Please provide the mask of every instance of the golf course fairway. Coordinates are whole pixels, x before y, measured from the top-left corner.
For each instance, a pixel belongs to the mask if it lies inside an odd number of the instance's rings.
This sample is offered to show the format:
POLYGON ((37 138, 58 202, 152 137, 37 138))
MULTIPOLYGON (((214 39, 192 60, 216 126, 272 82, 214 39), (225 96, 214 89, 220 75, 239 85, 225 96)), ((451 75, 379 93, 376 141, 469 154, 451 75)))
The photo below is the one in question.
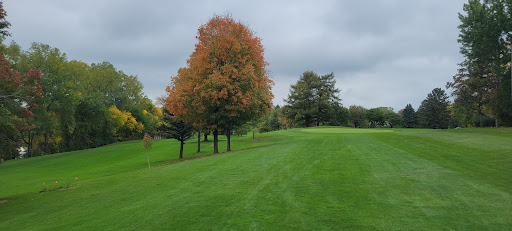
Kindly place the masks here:
MULTIPOLYGON (((8 161, 0 165, 0 230, 510 230, 512 223, 512 128, 501 128, 437 130, 419 129, 359 129, 332 127, 319 127, 277 131, 245 137, 232 137, 232 152, 209 156, 212 152, 212 142, 202 142, 202 153, 195 153, 197 146, 196 139, 189 140, 185 146, 185 156, 189 161, 177 162, 179 143, 174 140, 157 140, 149 153, 141 147, 140 141, 124 142, 93 149, 8 161), (151 162, 151 169, 147 163, 148 154, 151 162), (203 156, 207 158, 190 159, 203 156)), ((225 149, 225 137, 218 146, 225 149)))

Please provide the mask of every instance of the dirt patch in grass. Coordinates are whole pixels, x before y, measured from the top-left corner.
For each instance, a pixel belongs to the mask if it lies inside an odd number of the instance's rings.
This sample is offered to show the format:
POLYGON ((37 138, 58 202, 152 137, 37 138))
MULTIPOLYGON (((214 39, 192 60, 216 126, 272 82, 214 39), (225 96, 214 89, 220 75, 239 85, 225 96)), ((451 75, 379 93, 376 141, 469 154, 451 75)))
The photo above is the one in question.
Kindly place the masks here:
POLYGON ((0 204, 7 203, 9 201, 7 200, 0 200, 0 204))
POLYGON ((41 190, 40 193, 50 192, 58 190, 61 191, 72 189, 79 187, 79 185, 73 185, 69 186, 64 186, 53 188, 46 188, 41 190))

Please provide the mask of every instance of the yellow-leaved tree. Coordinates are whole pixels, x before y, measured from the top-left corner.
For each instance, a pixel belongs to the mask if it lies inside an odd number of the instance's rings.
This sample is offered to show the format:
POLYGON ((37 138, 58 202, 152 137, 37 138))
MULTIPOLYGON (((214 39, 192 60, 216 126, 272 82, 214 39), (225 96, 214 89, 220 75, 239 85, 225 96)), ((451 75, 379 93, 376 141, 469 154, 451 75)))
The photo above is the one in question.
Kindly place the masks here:
POLYGON ((138 134, 142 133, 144 126, 142 123, 137 122, 137 120, 133 117, 131 113, 127 111, 121 111, 115 106, 111 106, 108 110, 109 113, 108 120, 111 127, 118 140, 131 139, 135 138, 138 134))

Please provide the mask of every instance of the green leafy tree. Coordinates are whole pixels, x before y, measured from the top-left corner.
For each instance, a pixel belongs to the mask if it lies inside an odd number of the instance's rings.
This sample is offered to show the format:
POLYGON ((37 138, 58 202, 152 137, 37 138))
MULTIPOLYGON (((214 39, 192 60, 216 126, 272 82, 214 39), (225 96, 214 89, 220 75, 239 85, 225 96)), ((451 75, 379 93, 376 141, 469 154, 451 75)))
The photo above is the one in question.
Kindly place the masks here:
POLYGON ((282 107, 280 112, 278 115, 278 120, 280 124, 281 127, 285 129, 289 129, 295 127, 295 122, 293 118, 292 113, 293 113, 291 107, 288 105, 286 105, 282 107))
POLYGON ((11 24, 7 20, 6 18, 7 14, 3 7, 3 2, 0 2, 0 43, 2 43, 4 41, 5 37, 10 36, 10 34, 7 29, 9 28, 11 24))
POLYGON ((44 153, 50 153, 50 141, 58 129, 65 131, 72 131, 74 124, 74 110, 78 101, 76 97, 75 86, 76 79, 72 79, 71 76, 66 76, 64 72, 67 61, 66 55, 61 53, 59 49, 50 47, 49 45, 38 43, 33 43, 28 51, 24 51, 13 41, 7 49, 9 59, 13 66, 13 68, 21 73, 26 73, 31 69, 36 69, 41 71, 41 86, 43 90, 42 97, 36 100, 38 107, 34 112, 35 115, 33 121, 36 127, 32 132, 44 137, 42 146, 44 153))
MULTIPOLYGON (((0 54, 0 159, 2 160, 15 158, 18 154, 18 149, 20 146, 20 138, 27 143, 27 153, 30 157, 32 153, 32 144, 35 136, 34 131, 36 127, 33 122, 34 110, 38 106, 36 102, 40 97, 42 93, 41 85, 41 75, 40 71, 34 70, 28 70, 22 74, 18 71, 13 69, 9 62, 5 59, 4 54, 0 54)), ((6 29, 11 25, 5 18, 7 14, 3 8, 3 3, 0 1, 0 43, 9 33, 6 29)))
POLYGON ((108 110, 100 100, 85 98, 78 103, 75 113, 76 126, 71 136, 69 147, 66 147, 67 150, 79 150, 97 147, 115 142, 115 135, 111 128, 109 128, 108 115, 108 110))
POLYGON ((346 108, 341 106, 341 104, 333 104, 330 111, 329 121, 326 123, 330 126, 346 126, 348 125, 349 117, 349 110, 346 108))
POLYGON ((393 108, 389 107, 379 107, 378 109, 382 112, 384 120, 383 126, 389 126, 390 128, 399 127, 400 127, 402 123, 402 119, 401 116, 394 112, 393 108))
POLYGON ((269 123, 270 127, 271 130, 274 131, 280 130, 281 128, 278 118, 278 116, 281 110, 280 108, 276 108, 270 112, 271 115, 269 123))
POLYGON ((248 134, 251 129, 251 121, 247 122, 247 123, 237 127, 233 130, 234 134, 235 135, 240 136, 244 136, 248 134))
POLYGON ((378 126, 384 125, 385 121, 384 115, 383 111, 379 108, 373 108, 366 111, 366 118, 368 119, 370 127, 375 128, 378 126))
POLYGON ((250 132, 251 130, 253 141, 255 138, 255 134, 259 131, 258 127, 259 123, 260 120, 258 119, 254 119, 248 122, 250 125, 250 132))
POLYGON ((408 128, 413 128, 417 127, 417 116, 415 111, 411 104, 407 104, 402 113, 403 123, 403 127, 408 128))
POLYGON ((142 93, 143 85, 138 80, 137 76, 128 75, 121 71, 116 69, 110 62, 104 62, 91 65, 88 77, 81 80, 85 88, 83 90, 85 95, 91 95, 100 98, 104 103, 106 107, 114 105, 121 110, 131 111, 134 115, 135 110, 139 110, 139 116, 143 110, 149 110, 153 107, 151 101, 142 93))
POLYGON ((353 105, 349 107, 349 120, 353 127, 358 128, 366 127, 368 121, 366 117, 366 111, 368 110, 361 106, 360 106, 353 105))
POLYGON ((496 125, 500 122, 508 125, 512 124, 512 105, 510 79, 510 46, 512 39, 512 10, 511 12, 512 2, 508 0, 471 0, 463 6, 464 13, 458 15, 461 22, 459 26, 460 33, 459 35, 460 51, 464 56, 465 60, 459 64, 460 68, 458 72, 447 86, 452 88, 455 99, 455 105, 457 113, 464 113, 464 116, 456 116, 464 119, 458 122, 469 122, 471 117, 478 117, 482 118, 488 116, 496 118, 496 125))
POLYGON ((422 103, 417 112, 418 116, 419 123, 421 127, 437 129, 445 129, 449 127, 450 121, 450 113, 448 109, 450 103, 446 94, 445 91, 439 88, 435 88, 432 92, 428 94, 426 99, 422 103))

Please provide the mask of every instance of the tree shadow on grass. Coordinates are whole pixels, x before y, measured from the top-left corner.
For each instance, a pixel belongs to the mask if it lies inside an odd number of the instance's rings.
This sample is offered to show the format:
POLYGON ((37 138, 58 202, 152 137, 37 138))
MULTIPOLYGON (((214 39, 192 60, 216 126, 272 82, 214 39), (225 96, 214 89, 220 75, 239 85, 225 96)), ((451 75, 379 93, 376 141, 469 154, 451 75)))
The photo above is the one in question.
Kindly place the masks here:
POLYGON ((160 164, 154 167, 161 167, 170 165, 177 164, 184 162, 196 160, 210 157, 225 154, 236 153, 242 151, 250 150, 255 149, 266 147, 274 145, 275 144, 264 144, 266 145, 262 145, 235 150, 227 152, 218 152, 220 153, 206 155, 193 157, 184 158, 180 160, 175 160, 168 163, 160 164))

